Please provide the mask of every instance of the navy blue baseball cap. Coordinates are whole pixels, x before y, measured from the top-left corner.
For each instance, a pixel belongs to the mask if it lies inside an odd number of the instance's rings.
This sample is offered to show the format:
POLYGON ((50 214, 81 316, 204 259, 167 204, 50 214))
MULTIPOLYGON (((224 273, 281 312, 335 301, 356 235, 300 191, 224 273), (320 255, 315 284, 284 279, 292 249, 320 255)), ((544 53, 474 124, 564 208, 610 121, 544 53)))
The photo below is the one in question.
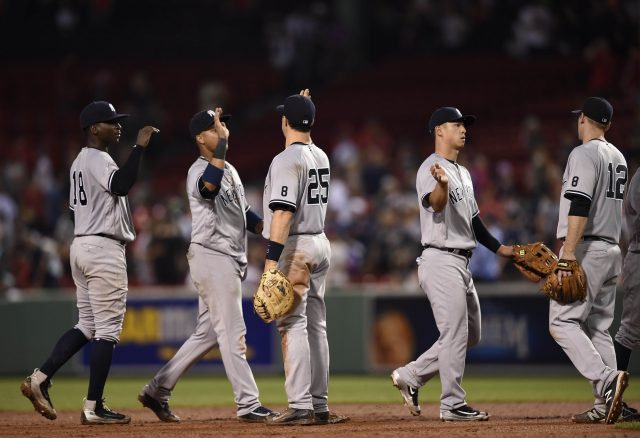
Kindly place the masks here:
POLYGON ((277 106, 276 110, 287 118, 291 126, 295 128, 311 128, 313 125, 315 117, 315 106, 310 98, 299 94, 295 94, 286 98, 284 104, 277 106))
POLYGON ((127 114, 121 114, 117 113, 114 107, 111 103, 104 101, 94 101, 85 107, 80 114, 80 125, 83 130, 94 124, 102 122, 108 122, 120 120, 130 116, 127 114))
POLYGON ((572 113, 577 114, 583 113, 587 117, 595 121, 606 125, 611 121, 613 113, 613 107, 606 99, 599 97, 589 97, 584 103, 581 109, 573 110, 572 113))
POLYGON ((463 115, 456 107, 442 107, 435 110, 432 114, 429 120, 428 129, 429 133, 433 134, 435 127, 444 123, 462 121, 466 127, 471 125, 475 122, 476 118, 474 115, 463 115))
MULTIPOLYGON (((191 118, 189 126, 189 130, 190 134, 193 139, 203 131, 208 129, 215 121, 215 112, 212 110, 205 110, 197 113, 191 118)), ((220 121, 225 123, 231 118, 231 114, 224 114, 220 117, 220 121)))

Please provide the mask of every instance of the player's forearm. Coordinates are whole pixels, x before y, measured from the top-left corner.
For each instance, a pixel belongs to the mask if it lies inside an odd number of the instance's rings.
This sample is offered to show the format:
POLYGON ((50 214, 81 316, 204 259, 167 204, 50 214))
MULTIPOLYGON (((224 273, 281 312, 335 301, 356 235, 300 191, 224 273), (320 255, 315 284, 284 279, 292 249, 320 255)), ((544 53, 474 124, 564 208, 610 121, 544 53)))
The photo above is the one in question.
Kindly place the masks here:
POLYGON ((500 242, 494 237, 486 227, 481 219, 479 214, 478 214, 472 218, 472 227, 477 241, 490 250, 497 254, 501 246, 500 242))
POLYGON ((114 194, 121 196, 127 195, 137 178, 140 163, 144 148, 143 147, 135 146, 132 150, 125 164, 119 169, 115 171, 111 180, 110 191, 114 194))
POLYGON ((291 223, 293 216, 293 212, 282 210, 275 210, 273 213, 270 230, 270 241, 268 245, 266 261, 265 262, 265 270, 276 268, 280 253, 273 255, 274 249, 281 251, 288 238, 291 223))
POLYGON ((562 258, 571 259, 575 259, 575 251, 577 243, 582 237, 587 223, 588 218, 580 216, 568 216, 568 224, 567 233, 563 247, 563 253, 562 258))
POLYGON ((263 229, 263 218, 258 214, 250 208, 245 212, 246 224, 246 229, 251 232, 257 234, 261 234, 263 229))
POLYGON ((437 212, 442 211, 445 207, 447 203, 448 199, 448 183, 438 183, 433 191, 429 194, 429 202, 431 207, 437 212))
MULTIPOLYGON (((224 170, 224 167, 226 158, 227 144, 228 146, 227 140, 223 139, 219 139, 218 144, 210 160, 209 159, 209 164, 217 169, 224 170)), ((213 192, 220 187, 222 173, 214 172, 216 173, 211 173, 211 177, 203 179, 204 187, 211 192, 213 192)))
POLYGON ((273 213, 270 230, 270 240, 277 242, 284 245, 285 244, 289 234, 291 222, 293 217, 293 212, 289 211, 281 210, 275 210, 273 213))

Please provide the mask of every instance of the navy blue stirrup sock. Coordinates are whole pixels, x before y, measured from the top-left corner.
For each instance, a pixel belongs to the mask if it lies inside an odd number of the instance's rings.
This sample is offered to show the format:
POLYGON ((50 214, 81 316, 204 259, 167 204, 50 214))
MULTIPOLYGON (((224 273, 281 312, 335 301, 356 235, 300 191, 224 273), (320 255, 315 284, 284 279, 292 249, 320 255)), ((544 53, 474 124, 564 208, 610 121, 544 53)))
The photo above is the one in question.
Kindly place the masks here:
POLYGON ((89 387, 87 396, 87 400, 93 400, 99 403, 102 399, 104 389, 110 369, 115 342, 101 339, 97 339, 93 343, 90 359, 90 372, 89 387))
POLYGON ((75 328, 72 328, 63 334, 56 343, 50 355, 40 368, 41 372, 47 375, 49 379, 76 353, 85 345, 88 343, 88 340, 81 331, 75 328))
POLYGON ((614 341, 614 345, 616 356, 617 365, 617 369, 623 371, 627 371, 629 366, 630 358, 632 350, 622 345, 616 341, 614 341))

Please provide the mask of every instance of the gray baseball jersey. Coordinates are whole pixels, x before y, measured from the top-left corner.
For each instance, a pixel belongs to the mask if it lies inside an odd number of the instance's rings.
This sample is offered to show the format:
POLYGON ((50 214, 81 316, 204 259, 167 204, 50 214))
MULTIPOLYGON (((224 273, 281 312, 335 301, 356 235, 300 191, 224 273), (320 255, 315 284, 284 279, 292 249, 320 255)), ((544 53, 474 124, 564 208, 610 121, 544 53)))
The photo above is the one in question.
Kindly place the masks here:
POLYGON ((243 185, 235 168, 230 163, 225 162, 223 176, 219 192, 213 200, 203 198, 199 191, 198 182, 208 164, 206 159, 201 157, 193 163, 188 172, 187 183, 187 191, 192 217, 192 225, 191 242, 226 254, 237 260, 242 265, 246 265, 246 245, 247 237, 245 212, 249 209, 245 197, 243 185))
POLYGON ((136 238, 127 196, 120 196, 110 193, 111 180, 118 167, 111 156, 107 152, 85 146, 80 152, 72 164, 70 171, 70 190, 69 201, 70 209, 74 211, 75 231, 75 236, 92 235, 104 235, 111 236, 117 240, 129 242, 136 238))
POLYGON ((636 252, 640 251, 640 169, 638 169, 631 180, 626 191, 623 206, 623 215, 628 238, 628 251, 636 252))
POLYGON ((624 291, 622 319, 615 338, 618 343, 630 349, 634 349, 640 346, 640 272, 638 268, 640 264, 640 168, 634 175, 627 187, 623 204, 623 216, 629 244, 622 271, 622 283, 624 291))
POLYGON ((128 290, 125 251, 123 243, 132 241, 135 237, 134 229, 127 197, 114 195, 110 191, 111 180, 118 166, 107 152, 85 146, 79 153, 70 169, 70 184, 69 205, 74 213, 74 232, 75 236, 70 249, 71 272, 76 286, 77 304, 79 315, 77 327, 88 339, 97 338, 118 341, 126 308, 126 295, 128 290))
POLYGON ((192 232, 191 243, 187 255, 191 277, 199 295, 199 314, 196 330, 168 363, 163 366, 142 390, 151 397, 164 402, 169 400, 171 393, 180 377, 215 345, 219 346, 225 371, 233 389, 238 416, 247 414, 260 406, 256 382, 246 358, 245 326, 242 309, 241 283, 246 267, 246 222, 245 213, 249 208, 246 202, 243 185, 235 168, 225 161, 223 176, 218 194, 212 199, 203 198, 199 190, 198 182, 208 164, 206 158, 200 157, 189 168, 186 186, 192 217, 192 232))
POLYGON ((269 239, 272 214, 270 207, 278 203, 290 206, 295 210, 288 239, 278 263, 278 268, 287 275, 300 299, 290 313, 276 322, 282 337, 285 377, 285 386, 290 408, 301 409, 312 409, 317 413, 328 411, 329 351, 326 322, 326 309, 324 300, 326 276, 330 265, 330 244, 324 233, 324 224, 329 193, 330 167, 327 155, 314 144, 293 143, 273 159, 265 183, 263 210, 265 218, 264 237, 269 239))
POLYGON ((481 317, 479 301, 466 257, 446 251, 439 248, 474 249, 476 242, 472 227, 472 218, 479 213, 469 172, 461 165, 449 161, 434 153, 423 162, 418 171, 416 183, 420 214, 422 244, 432 246, 424 249, 417 261, 419 284, 427 296, 440 334, 439 339, 417 359, 394 371, 413 388, 420 388, 433 377, 439 373, 442 387, 440 406, 441 411, 449 411, 465 404, 465 392, 461 385, 465 366, 466 350, 479 342, 481 330, 481 317), (425 208, 422 200, 435 189, 437 183, 430 170, 434 163, 439 163, 448 176, 448 201, 441 212, 435 212, 431 206, 425 208))
POLYGON ((469 172, 465 167, 452 162, 434 153, 423 162, 418 171, 416 182, 420 214, 422 244, 443 248, 472 249, 476 247, 476 242, 471 223, 472 218, 479 213, 473 190, 473 186, 469 172), (448 177, 449 201, 442 212, 436 212, 430 207, 425 209, 422 205, 423 199, 435 189, 437 183, 431 174, 430 169, 437 162, 445 171, 448 177))
POLYGON ((318 234, 323 232, 329 192, 330 169, 329 160, 325 152, 313 144, 293 143, 273 159, 266 178, 264 192, 263 203, 264 225, 263 236, 269 240, 272 213, 271 206, 280 203, 291 207, 297 210, 290 228, 289 235, 306 234, 318 234))
POLYGON ((573 149, 569 157, 562 181, 562 186, 557 234, 558 239, 566 237, 568 216, 571 201, 566 196, 581 196, 587 198, 591 203, 590 213, 584 232, 584 236, 598 236, 612 243, 619 243, 621 228, 621 208, 625 186, 628 177, 626 160, 615 146, 605 141, 595 139, 573 149))
MULTIPOLYGON (((580 196, 592 201, 582 239, 576 244, 575 256, 585 272, 587 291, 586 300, 564 305, 551 299, 549 313, 549 331, 580 373, 591 382, 593 394, 595 398, 594 408, 603 414, 606 410, 604 393, 607 387, 618 375, 612 338, 608 331, 613 319, 617 278, 620 274, 622 263, 621 251, 617 244, 620 238, 622 204, 627 178, 626 161, 620 152, 611 144, 603 140, 594 139, 573 149, 568 159, 563 177, 557 234, 558 238, 566 238, 571 200, 566 197, 580 196)), ((564 245, 560 252, 560 258, 564 253, 564 245)))

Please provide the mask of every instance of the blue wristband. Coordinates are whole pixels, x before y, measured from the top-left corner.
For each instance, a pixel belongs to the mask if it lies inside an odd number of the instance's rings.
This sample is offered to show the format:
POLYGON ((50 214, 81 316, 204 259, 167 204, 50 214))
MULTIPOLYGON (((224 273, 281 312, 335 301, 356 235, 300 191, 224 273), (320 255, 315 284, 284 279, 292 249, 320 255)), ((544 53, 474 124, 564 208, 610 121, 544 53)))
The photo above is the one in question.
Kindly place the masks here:
POLYGON ((223 176, 224 170, 214 166, 209 163, 205 169, 204 174, 203 172, 202 179, 205 181, 215 185, 219 187, 223 176))
POLYGON ((267 246, 266 255, 266 259, 276 261, 278 261, 284 248, 284 245, 274 241, 269 240, 267 246))

